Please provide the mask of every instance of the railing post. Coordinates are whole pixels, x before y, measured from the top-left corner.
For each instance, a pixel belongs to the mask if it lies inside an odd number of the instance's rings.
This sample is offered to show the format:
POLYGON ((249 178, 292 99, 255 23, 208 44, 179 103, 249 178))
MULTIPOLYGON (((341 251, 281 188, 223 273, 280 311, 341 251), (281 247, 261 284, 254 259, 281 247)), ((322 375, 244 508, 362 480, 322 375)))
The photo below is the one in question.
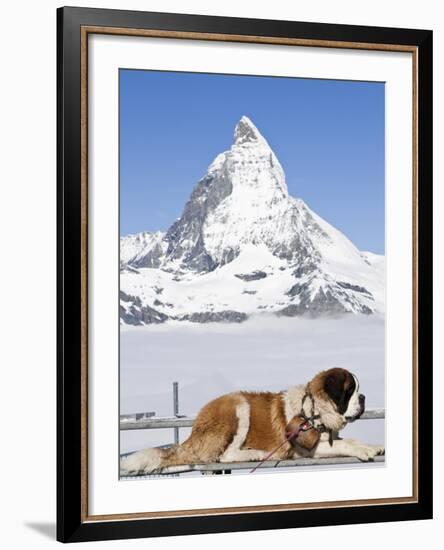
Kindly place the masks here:
MULTIPOLYGON (((173 382, 173 414, 174 416, 178 416, 179 412, 179 407, 178 386, 178 382, 173 382)), ((175 426, 174 431, 174 442, 175 444, 179 444, 179 428, 175 426)))

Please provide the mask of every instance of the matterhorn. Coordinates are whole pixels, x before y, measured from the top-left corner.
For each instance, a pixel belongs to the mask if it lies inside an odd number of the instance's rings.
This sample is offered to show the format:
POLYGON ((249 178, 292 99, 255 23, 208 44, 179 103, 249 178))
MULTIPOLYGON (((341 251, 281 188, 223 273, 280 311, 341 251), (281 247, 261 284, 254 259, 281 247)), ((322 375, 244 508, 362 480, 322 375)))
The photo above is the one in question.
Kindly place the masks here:
POLYGON ((142 233, 122 237, 120 241, 120 318, 122 324, 139 325, 177 321, 201 323, 212 322, 240 322, 257 315, 281 316, 336 317, 346 314, 384 314, 384 256, 358 250, 348 238, 312 211, 303 200, 289 195, 283 168, 266 140, 248 117, 243 116, 236 125, 232 147, 216 157, 201 180, 195 186, 181 216, 166 232, 142 233))

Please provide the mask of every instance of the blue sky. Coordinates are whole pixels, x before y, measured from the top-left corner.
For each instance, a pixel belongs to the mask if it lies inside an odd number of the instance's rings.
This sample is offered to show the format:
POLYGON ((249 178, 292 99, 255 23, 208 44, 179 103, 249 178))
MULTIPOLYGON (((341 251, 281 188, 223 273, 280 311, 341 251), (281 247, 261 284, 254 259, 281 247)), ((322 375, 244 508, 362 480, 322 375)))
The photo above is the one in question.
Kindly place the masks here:
POLYGON ((250 117, 269 143, 283 166, 290 194, 303 199, 315 212, 342 231, 361 249, 384 253, 384 84, 360 82, 148 71, 120 69, 120 235, 142 231, 166 230, 181 213, 194 185, 205 173, 208 166, 217 154, 228 149, 232 143, 234 127, 242 115, 250 117))

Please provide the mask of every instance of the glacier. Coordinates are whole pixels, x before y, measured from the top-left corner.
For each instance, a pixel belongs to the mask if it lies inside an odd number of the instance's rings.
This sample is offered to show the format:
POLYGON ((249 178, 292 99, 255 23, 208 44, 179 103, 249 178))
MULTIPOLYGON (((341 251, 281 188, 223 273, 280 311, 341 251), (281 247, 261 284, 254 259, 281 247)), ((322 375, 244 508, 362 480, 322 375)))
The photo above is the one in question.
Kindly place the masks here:
POLYGON ((145 325, 182 322, 204 323, 215 322, 241 323, 254 316, 307 317, 384 314, 385 270, 385 256, 361 251, 343 234, 311 210, 303 200, 289 195, 284 170, 265 138, 249 118, 244 115, 235 127, 233 144, 229 150, 218 155, 210 165, 206 173, 194 187, 181 215, 166 232, 145 232, 120 238, 120 322, 124 325, 145 325))

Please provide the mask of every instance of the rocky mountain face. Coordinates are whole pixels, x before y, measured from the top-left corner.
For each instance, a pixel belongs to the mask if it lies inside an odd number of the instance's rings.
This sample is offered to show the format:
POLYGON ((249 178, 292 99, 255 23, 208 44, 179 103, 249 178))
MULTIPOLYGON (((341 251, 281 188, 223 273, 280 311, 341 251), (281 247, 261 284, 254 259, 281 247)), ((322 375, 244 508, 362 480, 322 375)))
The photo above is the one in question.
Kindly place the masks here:
POLYGON ((170 320, 204 323, 221 321, 241 322, 253 315, 268 313, 281 316, 359 314, 383 313, 384 309, 384 257, 373 254, 361 252, 340 232, 314 213, 302 200, 289 195, 282 167, 265 139, 251 121, 244 115, 235 128, 233 144, 229 150, 218 155, 209 167, 206 174, 195 186, 181 216, 166 232, 144 233, 122 237, 120 245, 121 289, 121 323, 134 325, 166 322, 170 320))

